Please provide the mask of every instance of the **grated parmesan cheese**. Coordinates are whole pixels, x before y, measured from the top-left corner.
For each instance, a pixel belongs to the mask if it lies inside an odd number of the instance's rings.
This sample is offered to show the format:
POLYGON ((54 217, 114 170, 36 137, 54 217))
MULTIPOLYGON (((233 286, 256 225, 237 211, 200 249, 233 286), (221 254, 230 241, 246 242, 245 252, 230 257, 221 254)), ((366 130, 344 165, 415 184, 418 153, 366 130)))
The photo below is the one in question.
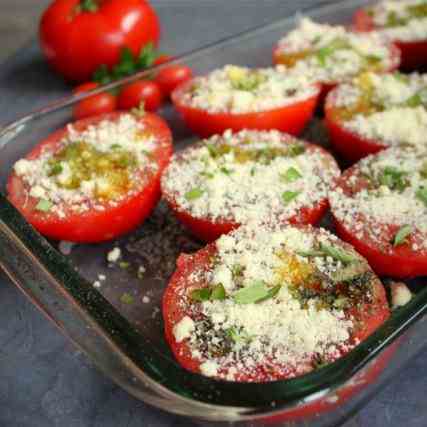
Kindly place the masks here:
POLYGON ((320 81, 326 83, 332 83, 346 81, 366 70, 386 71, 393 67, 395 59, 393 58, 389 43, 381 36, 375 33, 355 33, 347 31, 345 27, 317 23, 308 18, 302 18, 298 27, 289 33, 279 41, 275 55, 278 62, 287 66, 296 72, 308 77, 312 81, 320 81))
POLYGON ((374 22, 377 32, 391 40, 404 41, 402 42, 418 41, 427 39, 427 10, 425 0, 387 0, 380 2, 374 6, 368 8, 367 10, 374 22))
POLYGON ((212 113, 225 112, 235 114, 239 114, 264 111, 273 109, 296 103, 318 94, 319 90, 316 86, 310 83, 306 77, 298 73, 284 72, 283 67, 258 69, 253 69, 231 65, 227 65, 204 76, 195 78, 192 83, 182 94, 181 101, 192 107, 204 109, 212 113))
POLYGON ((271 220, 278 219, 282 221, 288 219, 297 214, 302 207, 312 208, 327 197, 332 180, 339 176, 339 170, 332 156, 316 147, 299 141, 289 136, 276 131, 265 132, 245 130, 234 134, 228 131, 221 136, 214 136, 175 155, 162 178, 162 189, 167 198, 173 198, 180 208, 199 218, 209 218, 215 220, 229 220, 239 223, 245 223, 251 220, 264 219, 271 220), (287 147, 302 147, 303 152, 292 155, 286 154, 287 147))

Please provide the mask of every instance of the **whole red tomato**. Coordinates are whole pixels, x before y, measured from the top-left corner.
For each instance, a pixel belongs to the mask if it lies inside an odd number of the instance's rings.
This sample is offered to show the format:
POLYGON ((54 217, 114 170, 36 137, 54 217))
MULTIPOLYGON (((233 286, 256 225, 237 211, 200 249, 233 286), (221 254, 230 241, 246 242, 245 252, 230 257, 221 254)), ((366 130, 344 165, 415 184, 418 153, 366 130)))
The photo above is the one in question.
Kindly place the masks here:
POLYGON ((141 80, 132 83, 123 88, 118 98, 118 105, 120 109, 127 110, 138 107, 144 101, 144 110, 154 112, 161 106, 163 99, 163 95, 159 87, 155 82, 148 80, 141 80))
POLYGON ((184 65, 175 64, 168 66, 161 70, 159 72, 155 79, 159 85, 162 91, 165 96, 169 96, 174 89, 191 78, 193 74, 191 68, 184 65))
POLYGON ((50 65, 68 80, 77 81, 89 80, 97 68, 105 63, 109 68, 119 61, 120 53, 124 47, 129 48, 135 56, 139 54, 141 48, 150 42, 157 44, 160 33, 160 25, 156 14, 147 0, 55 0, 44 13, 41 20, 39 32, 41 47, 50 65))

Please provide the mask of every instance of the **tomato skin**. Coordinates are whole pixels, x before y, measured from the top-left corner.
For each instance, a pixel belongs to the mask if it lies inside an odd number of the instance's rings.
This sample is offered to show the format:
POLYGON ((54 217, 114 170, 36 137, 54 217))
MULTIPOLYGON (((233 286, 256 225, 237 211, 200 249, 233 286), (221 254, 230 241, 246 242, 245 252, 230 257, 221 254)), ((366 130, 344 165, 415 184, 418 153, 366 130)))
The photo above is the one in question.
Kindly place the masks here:
POLYGON ((95 89, 100 86, 99 85, 99 84, 95 82, 85 82, 87 83, 83 83, 77 86, 73 89, 73 94, 77 95, 78 94, 84 93, 95 89))
POLYGON ((73 118, 76 120, 80 120, 85 118, 102 114, 110 113, 115 111, 117 107, 117 98, 112 94, 108 92, 104 92, 89 97, 78 102, 73 108, 73 118))
POLYGON ((129 110, 133 108, 138 108, 142 101, 144 104, 144 110, 151 112, 157 111, 162 104, 163 100, 163 94, 159 87, 155 82, 147 80, 140 80, 132 83, 123 88, 118 98, 118 108, 124 110, 129 110))
MULTIPOLYGON (((192 255, 181 254, 177 261, 177 268, 172 276, 163 296, 162 307, 166 340, 179 363, 186 369, 193 372, 200 373, 200 361, 192 356, 191 350, 186 341, 176 342, 173 332, 174 326, 187 314, 186 303, 186 290, 189 286, 194 287, 206 285, 201 278, 199 283, 195 283, 192 273, 196 270, 208 271, 217 250, 215 243, 211 243, 192 255)), ((358 329, 352 334, 352 340, 364 340, 388 318, 390 313, 384 288, 378 278, 373 288, 373 299, 371 303, 361 303, 348 313, 357 319, 358 329)), ((250 376, 242 373, 239 377, 238 382, 265 382, 269 377, 260 366, 256 373, 250 376)), ((276 380, 285 379, 293 372, 285 367, 281 366, 275 370, 276 380)), ((199 273, 196 277, 202 277, 199 273)))
POLYGON ((97 12, 83 12, 79 11, 80 0, 55 0, 44 13, 40 22, 39 35, 42 50, 48 62, 54 69, 68 80, 73 81, 88 81, 96 69, 103 64, 111 67, 119 61, 120 51, 127 46, 136 56, 149 41, 157 45, 160 33, 160 28, 157 16, 147 0, 105 0, 99 3, 97 12))
MULTIPOLYGON (((334 213, 334 208, 332 205, 332 215, 333 215, 336 233, 341 239, 351 244, 360 254, 366 258, 374 272, 380 276, 389 276, 395 278, 408 279, 427 275, 427 250, 413 251, 409 245, 402 245, 395 247, 390 243, 400 227, 391 225, 387 227, 387 235, 382 236, 387 245, 386 251, 381 249, 380 245, 371 237, 369 233, 363 230, 361 238, 356 236, 356 232, 340 221, 334 213)), ((351 196, 352 192, 351 188, 363 189, 367 187, 357 175, 357 164, 346 171, 338 180, 337 187, 342 189, 345 195, 351 196), (347 185, 352 181, 352 186, 347 185)), ((376 229, 379 225, 369 221, 361 214, 358 220, 366 224, 366 228, 376 229)))
MULTIPOLYGON (((160 197, 160 175, 169 162, 172 152, 172 138, 170 130, 164 121, 159 117, 147 112, 141 119, 160 142, 158 147, 153 153, 159 169, 148 181, 146 186, 139 192, 123 199, 114 206, 106 205, 105 210, 90 210, 79 213, 67 211, 64 218, 54 213, 44 213, 34 210, 37 200, 29 196, 26 186, 20 178, 13 172, 9 178, 7 185, 8 197, 11 202, 32 225, 42 234, 55 240, 63 240, 84 243, 92 243, 110 240, 130 231, 143 222, 156 205, 160 197)), ((43 150, 55 150, 59 142, 67 132, 64 128, 55 132, 39 144, 27 155, 27 159, 37 158, 43 150)), ((78 131, 83 130, 90 125, 95 124, 103 120, 116 120, 122 113, 116 112, 80 120, 73 124, 78 131)), ((141 171, 141 179, 144 175, 144 171, 141 171)))
MULTIPOLYGON (((177 87, 191 79, 193 75, 191 68, 184 65, 174 64, 160 70, 157 75, 155 80, 159 85, 162 91, 165 96, 170 96, 171 94, 177 87)), ((160 57, 160 64, 165 62, 167 60, 171 59, 171 56, 166 59, 160 57)), ((158 66, 158 61, 154 63, 158 66)), ((159 58, 156 60, 159 61, 159 58)))
MULTIPOLYGON (((427 59, 426 55, 427 49, 427 40, 405 41, 394 40, 393 42, 401 52, 401 64, 400 68, 405 71, 414 71, 418 69, 427 69, 427 59)), ((368 15, 364 9, 360 9, 353 15, 353 24, 355 31, 366 32, 372 31, 377 29, 373 21, 372 17, 368 15)))
POLYGON ((325 107, 325 118, 324 122, 328 131, 330 143, 335 151, 344 159, 351 163, 351 164, 356 162, 370 154, 374 154, 389 147, 378 141, 365 138, 345 128, 334 116, 334 107, 337 94, 337 90, 332 90, 326 98, 325 107))
POLYGON ((188 106, 182 101, 183 93, 192 83, 191 79, 190 81, 180 86, 172 93, 171 98, 174 105, 191 131, 204 139, 215 134, 222 134, 225 130, 230 129, 235 132, 244 129, 267 130, 275 129, 293 135, 299 135, 313 115, 317 102, 320 89, 312 96, 302 101, 282 107, 260 112, 239 114, 223 113, 211 113, 205 110, 188 106))

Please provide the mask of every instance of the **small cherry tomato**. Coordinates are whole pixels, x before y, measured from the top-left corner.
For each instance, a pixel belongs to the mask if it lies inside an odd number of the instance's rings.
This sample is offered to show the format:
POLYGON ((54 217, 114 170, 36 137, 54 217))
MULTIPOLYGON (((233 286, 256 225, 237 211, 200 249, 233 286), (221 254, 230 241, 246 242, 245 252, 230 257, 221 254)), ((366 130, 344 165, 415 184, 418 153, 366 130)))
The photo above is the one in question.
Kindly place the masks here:
MULTIPOLYGON (((102 93, 89 97, 77 103, 74 107, 73 112, 73 116, 75 120, 80 120, 80 119, 88 117, 105 113, 109 113, 115 111, 117 107, 117 98, 112 94, 108 92, 102 92, 102 93)), ((85 90, 77 88, 74 93, 81 93, 91 89, 85 90), (80 90, 80 92, 76 92, 76 90, 80 90)))
POLYGON ((155 59, 153 64, 157 66, 158 65, 160 65, 173 59, 174 57, 170 55, 165 54, 161 54, 163 55, 160 55, 155 59))
POLYGON ((73 94, 77 95, 78 94, 84 93, 97 88, 99 85, 98 83, 94 82, 87 82, 76 86, 73 90, 73 94))
POLYGON ((127 110, 138 107, 144 101, 144 110, 153 112, 157 110, 161 105, 163 101, 163 94, 158 84, 149 80, 140 80, 125 86, 118 97, 118 105, 119 109, 127 110))
POLYGON ((159 85, 162 91, 165 96, 169 96, 173 90, 181 84, 187 81, 191 78, 193 74, 191 68, 187 66, 175 64, 176 65, 171 65, 159 71, 159 72, 155 80, 159 85))

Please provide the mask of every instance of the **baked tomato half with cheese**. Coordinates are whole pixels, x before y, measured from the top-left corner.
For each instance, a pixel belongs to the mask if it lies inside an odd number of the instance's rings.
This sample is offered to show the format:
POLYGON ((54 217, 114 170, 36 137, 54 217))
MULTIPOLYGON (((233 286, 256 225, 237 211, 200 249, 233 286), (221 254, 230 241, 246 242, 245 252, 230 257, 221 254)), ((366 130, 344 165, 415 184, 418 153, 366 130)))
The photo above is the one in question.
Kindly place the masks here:
POLYGON ((386 72, 396 69, 400 63, 400 52, 395 46, 374 33, 364 34, 350 31, 344 27, 317 23, 305 17, 296 29, 290 32, 279 41, 273 51, 273 63, 282 65, 296 73, 306 76, 311 80, 322 84, 321 102, 327 94, 337 84, 350 80, 359 74, 367 71, 386 72))
POLYGON ((56 132, 40 143, 24 158, 16 162, 7 184, 8 199, 40 233, 53 239, 77 242, 97 242, 112 239, 131 230, 144 220, 158 202, 160 195, 160 177, 172 154, 172 140, 169 128, 160 117, 150 114, 111 113, 77 121, 56 132))
POLYGON ((328 207, 327 199, 329 190, 341 172, 332 156, 326 151, 318 146, 301 141, 292 136, 275 131, 263 131, 245 130, 235 133, 227 131, 222 135, 216 135, 195 144, 176 154, 162 176, 162 195, 181 222, 195 235, 203 241, 211 241, 243 224, 253 221, 270 221, 309 224, 317 223, 322 218, 328 207))
POLYGON ((196 134, 202 137, 208 137, 215 134, 220 134, 229 129, 236 131, 244 129, 252 129, 265 130, 275 129, 295 135, 301 133, 307 123, 312 117, 320 90, 318 85, 310 82, 304 76, 293 73, 287 73, 273 68, 255 69, 228 65, 205 76, 193 78, 180 86, 170 95, 175 107, 182 117, 188 127, 196 134))
POLYGON ((192 255, 183 255, 178 259, 177 268, 164 294, 163 311, 166 338, 178 362, 188 370, 218 379, 241 382, 264 382, 290 378, 308 373, 325 364, 331 363, 346 354, 378 328, 390 316, 384 289, 364 258, 351 247, 327 231, 308 226, 253 224, 243 226, 192 255))
POLYGON ((382 1, 372 6, 360 9, 355 14, 353 20, 354 27, 356 31, 366 32, 373 31, 394 42, 401 52, 401 68, 409 71, 413 71, 421 68, 425 69, 427 65, 427 6, 424 0, 395 0, 391 1, 382 1))
POLYGON ((368 155, 392 146, 425 146, 427 131, 427 75, 414 74, 408 75, 397 73, 383 74, 365 73, 355 78, 352 82, 341 84, 329 94, 325 106, 325 123, 328 129, 331 143, 335 150, 346 160, 354 162, 368 155))
POLYGON ((331 210, 335 219, 337 235, 354 246, 356 250, 366 258, 375 272, 380 275, 398 278, 410 278, 427 275, 427 153, 425 149, 416 150, 412 148, 390 148, 375 155, 368 156, 346 171, 339 180, 336 189, 330 193, 331 210))

